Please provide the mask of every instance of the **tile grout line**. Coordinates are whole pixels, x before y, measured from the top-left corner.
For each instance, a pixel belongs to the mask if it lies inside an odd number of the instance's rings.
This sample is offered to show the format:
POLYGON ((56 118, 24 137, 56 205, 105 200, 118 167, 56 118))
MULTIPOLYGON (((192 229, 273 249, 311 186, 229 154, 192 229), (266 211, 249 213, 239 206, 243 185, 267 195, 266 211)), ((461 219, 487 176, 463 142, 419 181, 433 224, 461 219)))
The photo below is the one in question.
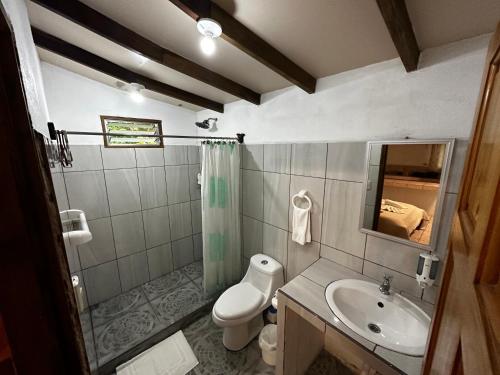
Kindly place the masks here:
MULTIPOLYGON (((145 209, 143 207, 142 197, 141 190, 141 185, 139 177, 139 168, 136 166, 138 165, 137 158, 137 151, 135 147, 133 149, 136 168, 135 167, 137 180, 139 196, 139 202, 141 209, 141 220, 143 231, 144 248, 144 252, 146 257, 146 262, 147 280, 150 281, 151 279, 150 271, 149 266, 149 258, 147 253, 146 234, 146 229, 144 221, 144 213, 145 209)), ((151 166, 147 168, 155 168, 151 166)), ((141 285, 144 284, 143 282, 141 285)), ((131 261, 132 263, 132 258, 131 261)))
POLYGON ((169 220, 168 226, 169 228, 169 237, 171 246, 170 247, 170 253, 171 265, 172 273, 174 270, 174 258, 173 251, 172 230, 172 225, 171 221, 170 212, 168 188, 167 168, 165 152, 166 148, 164 148, 162 153, 163 161, 164 165, 163 168, 165 172, 165 191, 167 198, 167 212, 169 220))

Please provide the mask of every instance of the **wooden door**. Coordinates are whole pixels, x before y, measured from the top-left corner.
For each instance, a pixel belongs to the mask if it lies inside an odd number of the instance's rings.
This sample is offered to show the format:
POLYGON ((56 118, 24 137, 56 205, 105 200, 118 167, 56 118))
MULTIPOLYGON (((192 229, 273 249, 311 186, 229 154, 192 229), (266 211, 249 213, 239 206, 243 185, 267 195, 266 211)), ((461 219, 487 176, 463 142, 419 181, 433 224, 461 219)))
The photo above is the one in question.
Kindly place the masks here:
POLYGON ((450 247, 442 289, 440 294, 424 367, 423 374, 468 374, 481 375, 500 374, 500 287, 499 283, 500 263, 500 76, 500 23, 489 47, 479 103, 476 111, 475 126, 462 181, 460 194, 450 239, 450 247))
POLYGON ((24 92, 13 35, 0 3, 0 196, 0 310, 2 325, 0 329, 0 374, 33 375, 83 375, 90 374, 76 303, 72 288, 62 236, 62 229, 54 191, 51 180, 43 137, 32 129, 24 92))

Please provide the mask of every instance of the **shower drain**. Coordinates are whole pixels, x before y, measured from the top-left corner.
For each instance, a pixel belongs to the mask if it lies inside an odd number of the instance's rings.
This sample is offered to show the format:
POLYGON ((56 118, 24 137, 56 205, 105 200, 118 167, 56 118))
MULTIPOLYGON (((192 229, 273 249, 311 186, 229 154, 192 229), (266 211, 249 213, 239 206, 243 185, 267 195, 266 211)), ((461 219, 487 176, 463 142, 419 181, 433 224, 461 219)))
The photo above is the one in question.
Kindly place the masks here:
POLYGON ((380 327, 377 325, 373 323, 370 323, 369 322, 368 327, 372 332, 376 333, 380 333, 381 331, 380 327))

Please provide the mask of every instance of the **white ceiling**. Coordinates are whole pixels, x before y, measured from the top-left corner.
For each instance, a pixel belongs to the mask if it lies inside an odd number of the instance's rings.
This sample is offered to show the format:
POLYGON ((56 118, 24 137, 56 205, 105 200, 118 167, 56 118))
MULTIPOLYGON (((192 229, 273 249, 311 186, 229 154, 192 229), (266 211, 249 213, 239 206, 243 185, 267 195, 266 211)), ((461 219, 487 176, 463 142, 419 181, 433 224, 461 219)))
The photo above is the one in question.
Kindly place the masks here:
MULTIPOLYGON (((214 0, 238 20, 312 75, 318 78, 397 57, 397 53, 381 16, 375 0, 214 0)), ((199 47, 200 36, 192 19, 167 0, 82 0, 88 5, 154 42, 243 85, 257 92, 263 93, 290 86, 289 82, 249 56, 222 39, 217 39, 217 51, 211 58, 203 55, 199 47)), ((35 4, 29 3, 30 18, 33 25, 47 32, 129 69, 155 79, 219 102, 230 103, 238 98, 154 62, 144 60, 139 56, 35 4)), ((421 49, 440 45, 493 31, 500 17, 500 0, 406 0, 419 45, 421 49)), ((92 70, 49 53, 42 53, 41 59, 101 81, 110 81, 92 70)), ((195 110, 199 108, 184 103, 186 107, 195 110)), ((168 100, 175 104, 180 102, 174 99, 168 100)))

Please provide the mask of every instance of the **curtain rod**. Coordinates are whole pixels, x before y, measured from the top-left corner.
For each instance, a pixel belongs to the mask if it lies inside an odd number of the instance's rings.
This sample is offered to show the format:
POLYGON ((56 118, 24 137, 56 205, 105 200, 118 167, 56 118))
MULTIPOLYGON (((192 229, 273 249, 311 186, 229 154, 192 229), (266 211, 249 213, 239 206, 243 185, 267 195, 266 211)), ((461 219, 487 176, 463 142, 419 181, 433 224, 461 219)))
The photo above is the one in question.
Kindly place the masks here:
POLYGON ((166 138, 172 138, 195 139, 203 139, 226 140, 236 140, 240 144, 244 143, 245 133, 237 133, 235 137, 226 137, 204 136, 171 135, 162 135, 140 134, 133 134, 135 135, 119 133, 95 132, 72 131, 60 130, 56 130, 54 123, 50 122, 48 124, 49 133, 51 140, 56 140, 58 134, 75 135, 93 135, 102 136, 125 137, 143 137, 166 138))

